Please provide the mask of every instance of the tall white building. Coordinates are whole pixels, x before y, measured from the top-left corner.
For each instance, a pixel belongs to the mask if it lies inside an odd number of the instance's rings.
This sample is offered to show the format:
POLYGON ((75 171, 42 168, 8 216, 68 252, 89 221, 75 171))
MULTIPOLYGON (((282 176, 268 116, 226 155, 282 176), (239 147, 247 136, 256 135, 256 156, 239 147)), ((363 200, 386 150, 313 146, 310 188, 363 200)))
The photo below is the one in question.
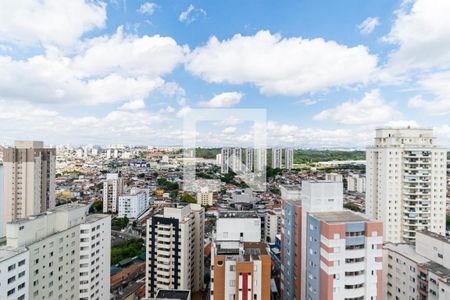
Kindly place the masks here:
POLYGON ((80 224, 80 241, 79 245, 80 249, 79 264, 80 268, 79 287, 79 300, 94 300, 109 299, 110 291, 110 277, 111 233, 111 220, 110 216, 96 214, 87 216, 85 222, 80 224))
POLYGON ((272 168, 277 168, 281 169, 283 167, 282 160, 282 149, 280 148, 272 148, 272 168))
POLYGON ((203 258, 204 232, 204 210, 199 204, 190 204, 183 207, 172 208, 168 207, 164 208, 163 214, 153 216, 147 220, 147 230, 146 247, 147 251, 146 280, 146 297, 155 297, 159 290, 176 289, 187 289, 193 292, 201 290, 203 286, 204 263, 203 258))
POLYGON ((285 159, 286 169, 290 170, 293 169, 294 159, 294 150, 292 149, 285 149, 285 159))
POLYGON ((267 150, 262 148, 256 148, 255 151, 255 163, 254 168, 255 172, 265 172, 267 164, 267 150))
POLYGON ((442 300, 450 299, 450 241, 443 236, 427 231, 417 231, 415 247, 413 245, 404 243, 386 243, 383 248, 384 257, 383 262, 383 299, 419 299, 442 300))
POLYGON ((414 242, 416 230, 427 229, 441 235, 445 234, 446 197, 446 175, 447 149, 437 146, 432 129, 410 128, 397 129, 393 128, 376 129, 375 144, 366 150, 366 212, 368 216, 382 221, 383 225, 385 241, 396 242, 414 242))
POLYGON ((356 174, 350 174, 346 177, 347 183, 347 190, 351 192, 365 193, 366 187, 366 178, 367 177, 356 174))
POLYGON ((27 295, 24 299, 109 299, 109 287, 110 265, 109 256, 110 250, 110 215, 94 215, 86 216, 87 206, 83 205, 63 205, 45 213, 14 221, 7 224, 6 232, 7 246, 0 248, 0 253, 6 249, 26 249, 28 253, 28 267, 25 273, 28 277, 28 284, 26 288, 27 295), (90 227, 91 231, 87 232, 90 227))
POLYGON ((233 148, 232 151, 230 159, 231 159, 231 168, 233 172, 240 172, 242 168, 242 149, 240 148, 233 148))
POLYGON ((220 155, 221 161, 221 173, 224 174, 228 173, 231 166, 231 158, 230 160, 231 153, 231 149, 229 148, 222 148, 221 151, 221 157, 220 155))
POLYGON ((245 151, 245 165, 248 171, 251 172, 254 170, 254 149, 252 148, 246 148, 245 151))
POLYGON ((0 247, 0 299, 5 300, 27 300, 31 298, 28 296, 29 280, 29 251, 24 247, 0 247))
POLYGON ((32 215, 44 212, 55 207, 55 184, 56 150, 53 148, 44 148, 43 142, 37 141, 16 141, 14 147, 4 149, 3 215, 3 225, 4 229, 7 222, 32 215))
POLYGON ((119 196, 118 213, 118 217, 125 217, 129 218, 136 219, 144 213, 148 209, 149 205, 149 200, 146 191, 134 188, 132 188, 129 194, 119 196))
POLYGON ((272 209, 274 210, 267 211, 264 217, 265 221, 264 222, 264 232, 265 242, 272 243, 274 243, 277 235, 281 233, 282 215, 282 211, 279 209, 272 209))
POLYGON ((118 209, 118 202, 119 196, 123 194, 123 180, 120 174, 114 173, 110 173, 112 174, 107 174, 107 178, 103 183, 103 212, 105 213, 109 212, 116 213, 118 209))

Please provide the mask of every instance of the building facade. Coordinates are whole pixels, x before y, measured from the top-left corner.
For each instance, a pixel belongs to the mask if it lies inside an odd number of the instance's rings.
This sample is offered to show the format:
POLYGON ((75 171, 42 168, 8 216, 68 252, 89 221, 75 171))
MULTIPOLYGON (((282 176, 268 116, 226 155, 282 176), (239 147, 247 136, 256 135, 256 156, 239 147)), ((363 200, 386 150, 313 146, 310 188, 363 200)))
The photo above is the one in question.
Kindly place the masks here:
POLYGON ((417 231, 416 234, 415 246, 405 243, 386 243, 383 248, 384 256, 383 276, 384 280, 383 285, 384 299, 426 299, 437 300, 450 299, 450 242, 445 237, 429 231, 417 231))
POLYGON ((171 208, 165 207, 162 215, 156 215, 147 220, 147 234, 146 247, 147 251, 146 280, 146 297, 155 297, 159 290, 174 289, 188 289, 194 292, 201 290, 203 286, 203 274, 204 267, 203 256, 204 234, 204 210, 199 204, 190 204, 183 207, 171 208))
POLYGON ((144 213, 148 209, 149 205, 149 200, 146 191, 134 188, 132 188, 129 194, 119 196, 118 201, 118 217, 125 217, 133 219, 136 219, 144 213))
POLYGON ((3 228, 5 228, 7 222, 32 215, 38 214, 55 207, 55 184, 56 150, 53 148, 44 148, 43 142, 37 141, 16 141, 14 147, 4 149, 4 159, 3 210, 3 228))
POLYGON ((282 158, 282 149, 280 148, 272 148, 272 163, 271 167, 275 169, 276 168, 280 169, 283 167, 282 158))
POLYGON ((410 128, 398 129, 384 128, 376 130, 375 144, 366 150, 366 212, 369 217, 383 222, 385 241, 396 242, 415 242, 415 231, 426 229, 439 234, 445 234, 446 196, 446 185, 447 149, 437 146, 435 138, 431 129, 410 128))
POLYGON ((365 216, 343 209, 343 193, 342 182, 320 181, 303 181, 301 189, 290 186, 281 187, 283 214, 281 241, 281 291, 283 299, 380 299, 381 294, 382 242, 382 229, 381 222, 368 220, 365 216))
POLYGON ((207 188, 201 188, 200 191, 199 190, 196 194, 197 205, 198 204, 202 206, 212 206, 214 205, 214 201, 213 192, 209 191, 209 189, 207 188))
POLYGON ((293 169, 294 159, 294 150, 292 149, 285 149, 285 161, 286 169, 290 170, 293 169))
POLYGON ((103 183, 103 213, 107 213, 109 212, 113 213, 117 213, 118 209, 118 202, 119 198, 123 193, 123 180, 120 174, 108 174, 106 179, 103 183))
POLYGON ((29 280, 29 251, 24 247, 1 247, 0 252, 0 299, 11 300, 27 300, 31 298, 28 296, 29 280))
POLYGON ((271 297, 270 289, 271 271, 271 257, 267 249, 267 245, 261 242, 261 236, 260 219, 254 211, 247 211, 225 212, 219 212, 219 217, 217 220, 216 235, 212 245, 211 272, 211 284, 210 299, 214 300, 243 299, 265 299, 269 300, 271 297))
POLYGON ((79 300, 94 300, 109 299, 110 291, 110 275, 111 253, 111 220, 110 216, 97 214, 87 216, 85 222, 80 224, 80 241, 79 278, 79 300))
POLYGON ((365 193, 366 189, 366 177, 358 174, 350 174, 346 177, 347 183, 347 191, 352 192, 365 193))
POLYGON ((26 273, 28 277, 28 284, 26 288, 27 296, 23 299, 74 299, 97 300, 109 298, 109 287, 110 265, 109 254, 111 250, 109 230, 110 226, 110 216, 104 215, 94 215, 86 216, 87 206, 83 205, 63 205, 45 213, 13 221, 7 224, 6 238, 7 242, 6 248, 0 248, 0 252, 6 249, 18 249, 25 248, 28 253, 28 260, 26 273), (100 225, 101 222, 104 228, 94 234, 86 234, 87 227, 100 225), (89 286, 89 293, 84 294, 86 286, 89 286))

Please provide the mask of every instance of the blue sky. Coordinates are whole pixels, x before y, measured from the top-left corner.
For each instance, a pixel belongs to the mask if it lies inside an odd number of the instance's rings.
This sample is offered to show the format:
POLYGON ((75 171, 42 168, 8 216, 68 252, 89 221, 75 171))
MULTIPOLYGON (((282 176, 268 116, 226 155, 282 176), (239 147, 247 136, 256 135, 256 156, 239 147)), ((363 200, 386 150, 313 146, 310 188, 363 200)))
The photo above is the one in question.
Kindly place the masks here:
MULTIPOLYGON (((442 145, 450 146, 450 29, 445 12, 450 10, 449 1, 389 1, 385 0, 353 1, 161 1, 114 0, 106 1, 75 0, 64 3, 56 0, 28 1, 6 0, 0 4, 0 107, 0 143, 8 144, 17 139, 40 139, 52 144, 65 143, 176 145, 182 144, 183 131, 182 122, 198 108, 261 108, 267 111, 268 145, 311 148, 361 148, 371 143, 375 128, 382 126, 416 126, 433 127, 442 145)), ((251 142, 251 127, 235 122, 211 122, 210 126, 202 127, 197 134, 198 144, 208 146, 231 144, 246 146, 251 142)))

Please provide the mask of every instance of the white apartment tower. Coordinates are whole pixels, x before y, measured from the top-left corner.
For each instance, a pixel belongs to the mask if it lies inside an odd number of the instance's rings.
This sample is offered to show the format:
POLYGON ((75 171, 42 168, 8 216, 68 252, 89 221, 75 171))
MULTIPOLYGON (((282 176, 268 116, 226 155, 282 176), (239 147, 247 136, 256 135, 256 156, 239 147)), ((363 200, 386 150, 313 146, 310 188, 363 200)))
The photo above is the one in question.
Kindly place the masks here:
POLYGON ((220 155, 221 161, 221 173, 224 174, 228 173, 230 168, 231 162, 230 160, 231 150, 230 148, 222 148, 221 151, 221 157, 220 155))
POLYGON ((98 214, 88 215, 84 223, 80 224, 80 255, 79 264, 80 268, 79 287, 79 300, 94 300, 109 299, 110 291, 110 272, 111 238, 111 220, 110 216, 98 214))
POLYGON ((103 213, 111 212, 115 214, 118 210, 118 200, 119 196, 123 194, 123 180, 119 173, 113 173, 111 174, 107 174, 107 178, 103 183, 103 213))
POLYGON ((3 228, 5 228, 6 223, 10 221, 44 212, 55 207, 55 180, 56 150, 53 148, 44 148, 43 142, 37 141, 16 141, 14 147, 4 149, 4 160, 3 219, 3 228))
MULTIPOLYGON (((75 299, 92 300, 109 299, 110 253, 110 216, 104 215, 92 215, 86 216, 87 206, 83 205, 64 205, 41 214, 7 223, 6 233, 7 245, 0 249, 0 253, 6 249, 20 249, 25 248, 28 254, 27 268, 25 272, 29 283, 25 286, 26 294, 24 298, 17 297, 13 299, 75 299)), ((16 267, 20 267, 23 262, 19 261, 16 267)), ((22 271, 16 277, 21 278, 22 271)))
POLYGON ((26 300, 31 299, 28 297, 29 277, 29 251, 24 247, 0 247, 0 299, 5 300, 26 300))
POLYGON ((263 148, 258 148, 256 149, 255 150, 255 164, 254 168, 255 172, 265 172, 267 163, 267 150, 263 148))
POLYGON ((232 150, 231 161, 231 165, 232 171, 236 173, 241 171, 242 167, 242 149, 240 148, 233 148, 232 150))
POLYGON ((385 241, 394 242, 414 242, 416 231, 425 229, 443 235, 445 233, 446 197, 446 175, 447 149, 438 146, 432 130, 420 128, 382 128, 376 130, 375 144, 366 150, 366 212, 369 217, 382 221, 385 241))
POLYGON ((272 148, 272 168, 277 168, 281 169, 282 167, 282 149, 280 148, 272 148))
POLYGON ((247 169, 247 171, 252 172, 254 169, 254 149, 252 148, 246 148, 245 151, 245 165, 247 169))
POLYGON ((136 219, 144 213, 148 209, 149 205, 149 200, 146 191, 135 188, 132 188, 129 194, 125 195, 119 196, 118 213, 118 217, 126 217, 130 219, 136 219))
POLYGON ((211 191, 209 191, 209 189, 205 187, 202 187, 196 194, 197 204, 201 205, 202 206, 212 206, 214 205, 214 201, 213 192, 211 191))
POLYGON ((176 289, 187 289, 193 292, 201 290, 203 286, 203 271, 204 267, 203 258, 204 232, 204 210, 199 204, 190 204, 183 207, 172 208, 168 207, 164 208, 163 214, 154 216, 147 220, 147 233, 146 244, 147 254, 146 277, 146 297, 155 297, 159 290, 176 289))
POLYGON ((293 169, 294 159, 294 150, 292 149, 285 149, 285 157, 286 169, 290 170, 293 169))

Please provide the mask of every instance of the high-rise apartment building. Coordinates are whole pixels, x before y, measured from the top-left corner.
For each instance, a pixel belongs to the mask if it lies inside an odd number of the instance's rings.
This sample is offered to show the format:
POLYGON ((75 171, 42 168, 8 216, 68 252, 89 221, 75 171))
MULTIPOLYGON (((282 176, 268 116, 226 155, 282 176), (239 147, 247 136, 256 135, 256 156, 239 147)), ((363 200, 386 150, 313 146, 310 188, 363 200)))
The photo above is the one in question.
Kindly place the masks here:
POLYGON ((366 187, 366 177, 358 174, 350 174, 346 177, 347 183, 347 191, 352 192, 365 193, 366 187))
POLYGON ((269 243, 274 243, 276 239, 276 235, 280 234, 281 232, 282 217, 282 213, 280 209, 274 209, 266 212, 264 216, 264 240, 269 243))
POLYGON ((221 151, 221 157, 220 155, 221 161, 221 172, 222 174, 226 174, 228 173, 231 166, 231 158, 230 160, 231 152, 231 148, 222 148, 221 151))
POLYGON ((272 163, 271 167, 273 168, 277 168, 281 169, 283 167, 282 160, 282 149, 280 148, 272 148, 272 163))
POLYGON ((32 215, 38 214, 55 207, 55 178, 56 150, 53 148, 44 148, 43 142, 35 141, 16 141, 14 147, 4 149, 4 175, 3 198, 4 203, 3 212, 3 221, 4 229, 7 222, 32 215))
POLYGON ((387 243, 384 245, 383 286, 383 299, 422 299, 439 300, 450 299, 450 241, 445 237, 429 231, 417 231, 415 245, 404 243, 387 243))
POLYGON ((204 232, 204 210, 199 204, 190 204, 183 207, 172 208, 168 207, 164 208, 163 214, 153 216, 147 220, 147 233, 146 244, 147 254, 146 277, 146 297, 155 297, 159 290, 174 289, 187 289, 193 292, 201 290, 203 286, 204 263, 203 258, 204 232))
POLYGON ((447 149, 438 146, 435 138, 431 129, 412 128, 395 129, 391 128, 376 129, 375 144, 366 150, 366 212, 369 217, 382 221, 385 241, 396 242, 415 242, 415 231, 426 229, 441 235, 445 234, 446 199, 446 177, 447 149))
POLYGON ((216 236, 212 248, 211 271, 211 285, 210 298, 213 300, 246 299, 267 300, 271 299, 270 287, 271 273, 271 257, 268 251, 265 243, 261 243, 260 219, 255 212, 250 212, 238 211, 236 212, 221 212, 217 221, 216 236))
POLYGON ((230 160, 231 158, 231 167, 233 172, 237 173, 241 171, 242 171, 242 149, 240 148, 233 148, 232 150, 230 160))
POLYGON ((97 214, 87 216, 85 222, 80 224, 80 241, 79 245, 80 249, 79 269, 80 273, 79 280, 79 300, 94 300, 109 299, 110 291, 110 279, 111 249, 111 220, 110 216, 97 214))
POLYGON ((293 169, 294 159, 294 150, 292 149, 285 149, 285 159, 286 169, 290 170, 293 169))
POLYGON ((7 275, 11 284, 15 280, 22 283, 22 277, 27 276, 25 285, 8 292, 15 295, 15 299, 75 299, 92 300, 109 299, 110 253, 110 215, 86 215, 88 207, 84 205, 64 205, 44 213, 13 221, 7 224, 6 237, 7 245, 0 248, 0 252, 7 251, 15 251, 25 253, 27 257, 20 259, 15 266, 8 262, 9 273, 1 273, 7 275), (13 278, 14 268, 18 268, 18 275, 13 278), (24 289, 26 295, 22 298, 22 288, 24 289))
POLYGON ((119 196, 118 205, 118 217, 126 217, 130 219, 136 219, 142 215, 149 207, 149 200, 147 196, 147 191, 136 188, 132 188, 128 194, 119 196))
POLYGON ((118 202, 119 198, 123 193, 123 180, 120 174, 114 173, 110 173, 112 174, 107 174, 107 178, 103 183, 103 212, 105 213, 109 212, 116 213, 118 210, 118 202))
POLYGON ((254 149, 252 148, 246 148, 245 151, 245 166, 249 172, 253 172, 254 168, 254 149))
POLYGON ((30 299, 28 295, 29 281, 29 251, 24 247, 0 247, 0 299, 9 300, 25 300, 30 299))
POLYGON ((264 148, 257 148, 253 151, 255 151, 255 159, 254 164, 255 162, 254 168, 255 172, 265 172, 267 164, 267 150, 264 148))
POLYGON ((381 299, 382 239, 382 229, 381 222, 368 220, 365 216, 343 209, 343 191, 341 182, 319 181, 303 181, 300 196, 298 187, 285 187, 281 188, 283 201, 283 223, 281 247, 282 274, 281 278, 283 299, 381 299))

